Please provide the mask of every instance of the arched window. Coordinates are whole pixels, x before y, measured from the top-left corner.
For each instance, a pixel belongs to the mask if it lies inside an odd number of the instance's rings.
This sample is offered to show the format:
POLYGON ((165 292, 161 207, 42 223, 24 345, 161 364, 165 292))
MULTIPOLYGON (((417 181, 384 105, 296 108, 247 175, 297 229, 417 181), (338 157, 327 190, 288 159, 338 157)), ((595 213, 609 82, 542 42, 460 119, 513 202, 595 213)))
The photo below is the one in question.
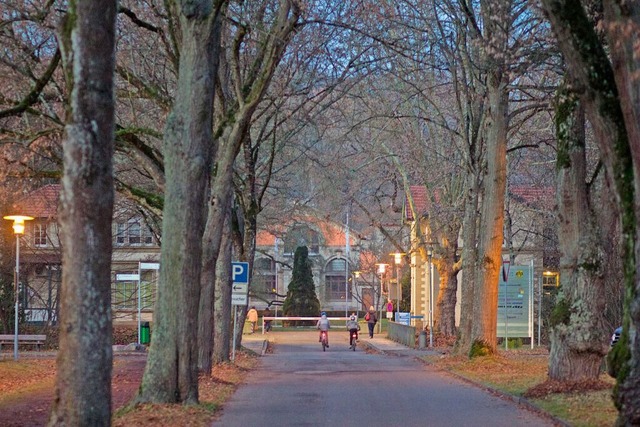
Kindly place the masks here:
POLYGON ((315 255, 319 254, 320 241, 319 234, 306 225, 298 225, 293 227, 288 231, 284 241, 284 251, 286 256, 293 256, 297 247, 303 246, 307 246, 310 255, 315 255))
POLYGON ((352 292, 350 286, 347 286, 346 277, 346 259, 342 258, 333 258, 327 265, 325 271, 325 300, 334 300, 332 301, 340 300, 344 301, 345 299, 350 300, 352 292))

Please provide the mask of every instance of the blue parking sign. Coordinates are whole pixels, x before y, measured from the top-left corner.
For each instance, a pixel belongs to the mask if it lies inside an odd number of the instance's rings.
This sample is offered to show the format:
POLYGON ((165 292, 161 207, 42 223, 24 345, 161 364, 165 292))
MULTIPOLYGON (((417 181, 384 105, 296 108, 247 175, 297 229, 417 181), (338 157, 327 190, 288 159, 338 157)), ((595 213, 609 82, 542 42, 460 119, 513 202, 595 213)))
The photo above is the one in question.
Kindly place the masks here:
POLYGON ((232 283, 248 283, 248 274, 249 264, 246 262, 232 262, 232 283))

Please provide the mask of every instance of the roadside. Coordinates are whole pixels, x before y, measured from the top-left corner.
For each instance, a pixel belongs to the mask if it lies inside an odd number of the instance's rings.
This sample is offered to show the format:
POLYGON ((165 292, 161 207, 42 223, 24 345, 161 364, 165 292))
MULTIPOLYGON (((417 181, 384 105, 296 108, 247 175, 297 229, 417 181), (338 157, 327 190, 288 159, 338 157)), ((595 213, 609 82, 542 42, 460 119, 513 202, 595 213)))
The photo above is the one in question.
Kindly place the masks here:
POLYGON ((548 352, 546 348, 523 348, 507 350, 500 349, 497 356, 470 360, 464 357, 450 355, 450 348, 420 349, 412 349, 382 337, 377 337, 371 340, 360 340, 367 346, 384 354, 413 357, 495 394, 525 406, 534 411, 547 414, 559 425, 570 426, 609 426, 614 425, 618 413, 611 396, 615 381, 604 372, 598 381, 573 384, 563 388, 556 384, 547 384, 548 352))
MULTIPOLYGON (((610 387, 599 391, 578 389, 531 398, 524 397, 525 392, 546 379, 548 355, 545 349, 522 349, 503 351, 496 357, 471 360, 451 355, 448 348, 412 349, 392 341, 381 335, 376 335, 373 339, 361 338, 358 347, 396 357, 412 357, 466 380, 495 394, 528 406, 533 410, 545 412, 555 418, 558 425, 585 426, 605 426, 614 424, 617 413, 610 396, 614 381, 604 375, 603 380, 610 387)), ((259 367, 259 356, 269 353, 269 335, 256 334, 243 335, 243 346, 248 350, 236 351, 236 363, 217 366, 210 377, 200 377, 200 405, 193 407, 178 405, 143 405, 127 412, 118 412, 112 426, 162 426, 185 425, 185 419, 192 426, 208 426, 218 410, 244 380, 248 372, 259 367)), ((55 352, 23 352, 17 364, 5 353, 0 360, 0 426, 45 426, 53 396, 55 373, 55 352)), ((114 410, 121 408, 133 397, 139 385, 146 360, 146 352, 116 352, 114 359, 112 394, 114 410)))

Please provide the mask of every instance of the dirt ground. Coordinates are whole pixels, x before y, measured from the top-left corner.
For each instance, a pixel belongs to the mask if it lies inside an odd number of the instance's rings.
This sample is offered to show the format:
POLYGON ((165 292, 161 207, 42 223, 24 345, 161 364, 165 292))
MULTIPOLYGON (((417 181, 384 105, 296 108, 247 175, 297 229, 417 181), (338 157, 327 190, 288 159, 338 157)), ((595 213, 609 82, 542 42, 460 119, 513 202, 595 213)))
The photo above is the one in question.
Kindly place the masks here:
MULTIPOLYGON (((14 382, 6 377, 2 377, 0 392, 0 426, 9 427, 38 427, 46 425, 54 396, 55 362, 55 357, 52 353, 50 356, 37 356, 37 365, 51 368, 37 371, 38 381, 33 387, 24 387, 24 383, 14 382), (14 395, 17 389, 23 389, 21 393, 14 395), (5 396, 12 396, 7 399, 2 398, 5 396)), ((112 374, 112 403, 114 410, 119 408, 128 403, 138 389, 146 362, 146 353, 141 353, 114 354, 114 364, 112 374)), ((23 360, 29 360, 29 356, 23 356, 23 360)), ((4 363, 3 359, 0 364, 4 363)))

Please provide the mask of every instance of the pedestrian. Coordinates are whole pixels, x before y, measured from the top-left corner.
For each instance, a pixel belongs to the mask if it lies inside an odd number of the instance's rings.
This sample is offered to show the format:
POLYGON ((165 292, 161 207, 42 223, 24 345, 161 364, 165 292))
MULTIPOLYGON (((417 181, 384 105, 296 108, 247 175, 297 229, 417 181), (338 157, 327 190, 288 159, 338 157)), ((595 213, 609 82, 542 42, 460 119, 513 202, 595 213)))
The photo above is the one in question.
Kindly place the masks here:
POLYGON ((267 333, 271 330, 271 322, 272 322, 269 318, 269 320, 264 319, 267 317, 271 317, 272 315, 271 311, 269 307, 267 307, 263 312, 264 331, 267 333))
POLYGON ((360 330, 360 326, 357 320, 357 316, 356 313, 352 313, 349 319, 346 323, 346 327, 349 333, 349 336, 350 346, 356 345, 354 344, 352 336, 355 332, 355 339, 357 342, 358 338, 358 331, 360 330))
POLYGON ((252 306, 250 310, 248 311, 247 316, 247 321, 249 321, 251 325, 251 332, 249 333, 253 334, 255 331, 256 326, 258 319, 258 313, 255 307, 256 306, 252 306))
POLYGON ((378 320, 377 317, 376 312, 373 306, 370 306, 369 310, 365 315, 365 321, 367 322, 369 333, 370 338, 373 338, 374 330, 374 328, 378 320))

